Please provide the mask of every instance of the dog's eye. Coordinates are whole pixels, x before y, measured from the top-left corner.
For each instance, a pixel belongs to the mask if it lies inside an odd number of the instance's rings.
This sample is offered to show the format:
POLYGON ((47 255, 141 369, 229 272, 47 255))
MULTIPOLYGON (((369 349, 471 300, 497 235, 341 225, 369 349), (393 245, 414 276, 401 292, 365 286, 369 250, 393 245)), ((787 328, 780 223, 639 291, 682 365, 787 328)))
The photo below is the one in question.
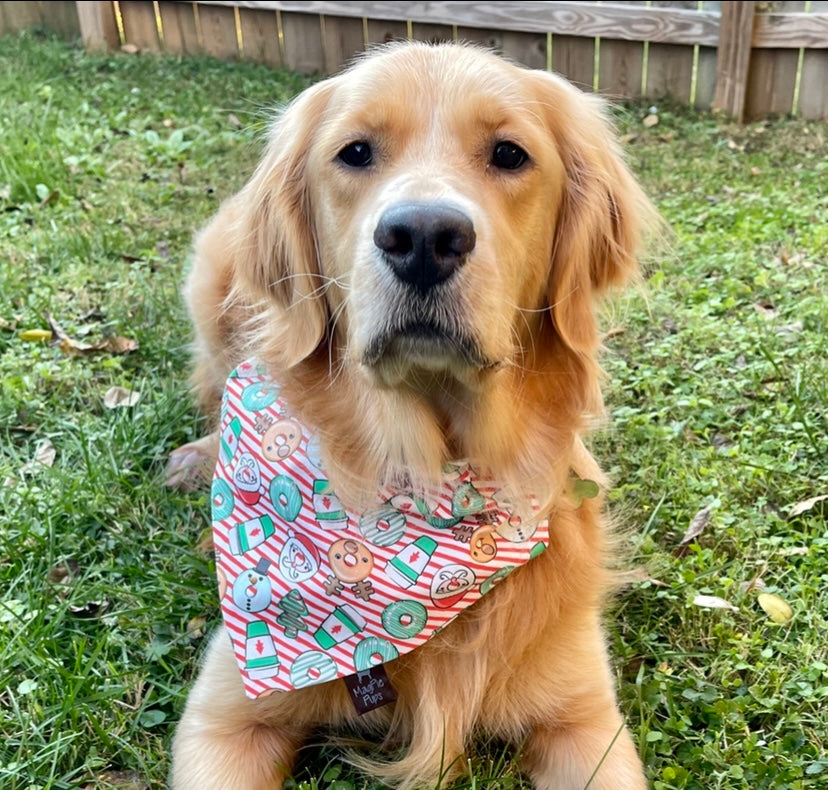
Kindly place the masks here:
POLYGON ((492 153, 491 163, 498 168, 508 170, 515 170, 520 168, 528 159, 528 154, 521 147, 514 143, 509 141, 501 141, 496 144, 492 153))
POLYGON ((338 154, 338 159, 350 167, 359 168, 365 167, 371 164, 372 160, 372 152, 370 144, 364 141, 358 141, 345 146, 338 154))

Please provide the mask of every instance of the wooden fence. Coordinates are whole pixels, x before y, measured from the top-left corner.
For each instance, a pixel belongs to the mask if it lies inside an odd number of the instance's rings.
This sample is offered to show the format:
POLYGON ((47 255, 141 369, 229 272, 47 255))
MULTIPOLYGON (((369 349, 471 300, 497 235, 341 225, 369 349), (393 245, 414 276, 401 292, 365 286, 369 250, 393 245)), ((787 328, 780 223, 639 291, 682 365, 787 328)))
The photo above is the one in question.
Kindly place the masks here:
POLYGON ((670 98, 698 108, 721 108, 742 121, 787 112, 814 119, 828 119, 828 2, 542 2, 311 2, 148 2, 125 0, 118 2, 0 2, 0 34, 39 24, 70 39, 80 37, 87 49, 212 55, 224 59, 242 58, 308 73, 330 74, 372 43, 401 38, 428 40, 465 40, 481 42, 528 66, 555 70, 581 86, 618 99, 670 98))

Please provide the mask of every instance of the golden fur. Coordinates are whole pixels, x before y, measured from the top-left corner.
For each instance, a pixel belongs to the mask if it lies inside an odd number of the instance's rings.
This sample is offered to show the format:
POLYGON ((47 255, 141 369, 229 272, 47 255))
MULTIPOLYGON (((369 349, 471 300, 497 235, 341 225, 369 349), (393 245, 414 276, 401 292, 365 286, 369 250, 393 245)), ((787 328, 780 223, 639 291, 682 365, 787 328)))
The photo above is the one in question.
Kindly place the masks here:
POLYGON ((424 486, 437 479, 442 462, 460 457, 495 473, 511 490, 540 493, 550 520, 550 549, 511 576, 422 647, 386 666, 400 701, 358 718, 340 681, 249 701, 224 634, 215 636, 186 706, 174 743, 173 787, 187 790, 279 788, 308 732, 317 725, 357 728, 386 745, 408 745, 404 759, 367 767, 399 788, 433 785, 443 766, 463 767, 462 752, 474 733, 492 734, 521 746, 526 769, 537 788, 565 790, 590 786, 591 790, 636 790, 646 786, 639 758, 617 707, 600 620, 602 603, 609 586, 606 531, 600 497, 578 503, 569 492, 573 475, 602 482, 601 472, 581 442, 581 434, 601 411, 594 305, 602 292, 635 276, 640 236, 653 211, 620 157, 601 102, 548 73, 526 70, 472 47, 407 43, 382 49, 301 94, 275 122, 262 160, 247 185, 225 204, 199 237, 186 293, 197 333, 194 384, 202 407, 215 414, 225 377, 238 362, 255 353, 282 384, 282 394, 307 423, 319 427, 326 466, 340 498, 355 505, 371 499, 379 483, 399 475, 424 486), (477 241, 462 266, 436 289, 440 298, 417 296, 391 276, 372 238, 379 218, 389 206, 404 200, 453 205, 473 221, 477 241), (416 308, 437 320, 450 338, 421 343, 394 321, 416 308), (530 155, 527 164, 511 170, 494 166, 491 151, 500 140, 515 143, 530 155), (337 154, 355 141, 369 141, 375 156, 369 168, 345 167, 337 154))

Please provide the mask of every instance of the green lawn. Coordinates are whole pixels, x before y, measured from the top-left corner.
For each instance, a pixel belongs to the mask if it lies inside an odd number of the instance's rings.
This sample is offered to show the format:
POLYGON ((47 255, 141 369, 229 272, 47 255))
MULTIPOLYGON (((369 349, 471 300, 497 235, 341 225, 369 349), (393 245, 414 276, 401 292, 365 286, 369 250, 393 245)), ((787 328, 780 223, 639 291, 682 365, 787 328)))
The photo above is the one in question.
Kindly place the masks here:
MULTIPOLYGON (((55 41, 28 36, 0 39, 0 765, 2 788, 162 788, 170 738, 207 631, 218 622, 212 565, 203 541, 208 524, 208 496, 166 490, 162 484, 166 455, 201 431, 186 388, 189 329, 178 293, 192 232, 240 185, 257 159, 268 108, 301 89, 305 79, 255 66, 144 56, 90 57, 55 41), (139 394, 137 405, 110 409, 103 398, 116 385, 139 394), (137 349, 117 354, 115 337, 137 342, 137 349)), ((608 318, 606 366, 609 422, 592 444, 614 479, 613 509, 627 531, 634 580, 619 596, 609 619, 622 703, 656 788, 819 788, 828 784, 828 542, 823 501, 790 518, 794 504, 828 492, 828 365, 826 361, 828 228, 828 125, 787 120, 737 127, 711 117, 661 105, 657 126, 644 128, 645 106, 620 109, 618 119, 632 165, 674 229, 671 247, 652 262, 645 289, 616 303, 608 318), (758 593, 778 595, 794 609, 790 622, 776 624, 760 605, 758 593), (700 536, 681 547, 682 536, 697 513, 709 505, 709 520, 700 536), (733 608, 707 608, 694 603, 698 595, 719 597, 733 608)), ((467 788, 525 788, 508 754, 494 745, 480 747, 467 788)), ((302 767, 295 787, 340 790, 366 787, 325 750, 302 767)))

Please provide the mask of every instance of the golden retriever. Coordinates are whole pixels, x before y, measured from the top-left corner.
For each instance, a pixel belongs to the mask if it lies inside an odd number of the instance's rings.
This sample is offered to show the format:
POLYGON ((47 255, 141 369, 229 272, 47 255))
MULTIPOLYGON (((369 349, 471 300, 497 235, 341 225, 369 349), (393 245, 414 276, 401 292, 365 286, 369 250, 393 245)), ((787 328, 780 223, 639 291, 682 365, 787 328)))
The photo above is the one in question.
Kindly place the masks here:
MULTIPOLYGON (((552 74, 524 69, 476 47, 407 42, 379 49, 301 94, 275 121, 262 159, 251 178, 198 236, 186 293, 196 331, 195 390, 202 406, 216 415, 225 378, 238 362, 255 355, 281 385, 283 397, 304 421, 319 428, 325 465, 340 500, 358 505, 371 499, 378 486, 401 475, 416 486, 435 484, 445 461, 462 458, 495 474, 511 492, 533 492, 550 522, 550 546, 422 646, 386 665, 399 700, 358 717, 340 680, 248 700, 226 635, 214 636, 174 739, 172 785, 181 790, 274 790, 290 774, 297 750, 316 726, 362 731, 383 745, 408 747, 402 759, 364 763, 385 782, 401 788, 432 786, 446 769, 462 771, 464 749, 476 733, 514 742, 528 775, 539 790, 635 790, 646 786, 640 759, 618 709, 601 621, 602 605, 613 581, 610 545, 601 496, 582 498, 573 492, 573 480, 604 481, 580 437, 602 409, 596 353, 600 342, 594 311, 601 294, 635 276, 642 235, 654 211, 622 160, 602 103, 552 74)), ((214 445, 204 440, 175 453, 172 476, 214 445)))

